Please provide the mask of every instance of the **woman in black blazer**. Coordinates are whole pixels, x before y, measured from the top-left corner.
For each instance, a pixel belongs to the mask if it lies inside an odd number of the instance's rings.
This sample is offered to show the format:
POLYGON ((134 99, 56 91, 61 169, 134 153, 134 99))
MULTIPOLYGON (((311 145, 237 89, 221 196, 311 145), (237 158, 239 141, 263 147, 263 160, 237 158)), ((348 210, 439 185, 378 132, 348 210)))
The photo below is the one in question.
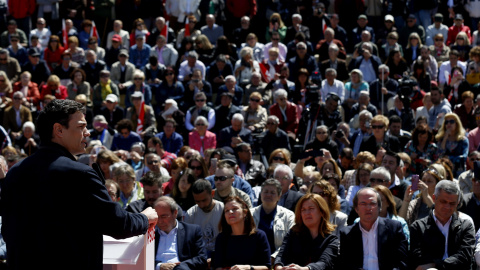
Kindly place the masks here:
POLYGON ((373 131, 373 135, 368 138, 364 139, 360 147, 360 152, 367 151, 371 153, 376 156, 379 149, 383 149, 387 151, 391 151, 396 153, 400 152, 400 143, 398 138, 385 134, 388 128, 389 122, 388 118, 382 115, 377 115, 372 119, 371 123, 371 127, 373 131))

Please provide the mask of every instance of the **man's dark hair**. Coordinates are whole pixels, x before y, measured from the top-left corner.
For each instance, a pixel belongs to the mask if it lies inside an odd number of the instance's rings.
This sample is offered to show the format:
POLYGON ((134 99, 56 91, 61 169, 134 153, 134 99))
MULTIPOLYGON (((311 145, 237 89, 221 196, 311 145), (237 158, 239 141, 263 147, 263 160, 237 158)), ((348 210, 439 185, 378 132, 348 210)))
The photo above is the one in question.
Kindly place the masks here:
POLYGON ((40 112, 36 122, 37 131, 40 137, 42 144, 45 144, 51 142, 53 135, 53 127, 56 122, 60 124, 68 129, 71 116, 77 112, 85 112, 84 106, 78 102, 71 100, 64 100, 54 99, 40 112))
POLYGON ((392 151, 388 150, 385 154, 383 158, 385 158, 386 155, 387 157, 387 155, 395 158, 396 160, 396 166, 398 167, 400 164, 400 160, 401 160, 400 156, 396 153, 392 151))
POLYGON ((177 123, 174 119, 168 118, 165 120, 165 124, 168 123, 172 123, 175 129, 177 127, 177 123))
POLYGON ((197 179, 193 184, 192 188, 192 192, 195 194, 200 194, 204 192, 205 191, 209 194, 211 194, 212 188, 211 184, 208 180, 202 179, 197 179))
POLYGON ((353 160, 354 158, 353 151, 352 149, 348 147, 344 147, 341 151, 340 153, 340 157, 350 159, 348 160, 353 160))
POLYGON ((244 142, 237 144, 237 145, 236 149, 235 149, 237 153, 243 151, 244 147, 250 146, 251 145, 245 142, 244 142))
POLYGON ((144 186, 148 186, 151 187, 155 185, 156 185, 160 188, 162 185, 162 175, 158 173, 152 171, 148 171, 141 179, 140 181, 144 186))
POLYGON ((128 129, 130 131, 134 130, 133 129, 133 125, 131 120, 129 119, 121 119, 117 124, 117 131, 119 132, 123 129, 128 129))
POLYGON ((298 41, 296 42, 305 42, 306 40, 305 34, 302 32, 297 32, 295 35, 294 39, 298 41))
POLYGON ((163 149, 163 144, 160 138, 156 137, 152 137, 151 139, 150 137, 150 141, 154 144, 154 146, 160 145, 160 148, 163 149))
POLYGON ((455 55, 455 56, 459 57, 460 55, 459 51, 454 49, 455 50, 451 50, 449 54, 451 55, 455 55))
POLYGON ((391 125, 393 123, 398 123, 402 124, 402 119, 397 115, 392 115, 389 119, 389 125, 391 125))

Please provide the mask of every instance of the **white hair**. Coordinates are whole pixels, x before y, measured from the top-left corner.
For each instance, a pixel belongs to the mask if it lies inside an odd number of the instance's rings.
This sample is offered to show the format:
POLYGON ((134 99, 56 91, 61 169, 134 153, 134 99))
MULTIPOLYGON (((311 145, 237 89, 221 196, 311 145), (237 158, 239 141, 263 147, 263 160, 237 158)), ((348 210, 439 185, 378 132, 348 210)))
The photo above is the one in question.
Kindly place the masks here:
POLYGON ((197 116, 197 117, 194 122, 194 125, 196 125, 200 122, 202 122, 206 125, 208 125, 209 124, 207 119, 203 116, 197 116))
POLYGON ((231 75, 229 75, 225 77, 225 81, 233 80, 231 81, 236 82, 236 80, 235 76, 231 75))
POLYGON ((28 121, 24 123, 22 129, 22 131, 26 131, 24 130, 28 127, 30 127, 34 133, 35 131, 35 126, 33 122, 29 121, 28 121))
POLYGON ((283 97, 287 98, 288 96, 288 94, 286 90, 282 89, 279 89, 275 91, 274 95, 274 99, 281 98, 279 97, 283 97))
POLYGON ((297 18, 301 20, 302 20, 302 16, 300 14, 296 13, 292 15, 292 19, 297 18))
POLYGON ((232 117, 232 122, 235 121, 239 121, 243 122, 244 121, 244 117, 243 116, 241 113, 235 113, 232 117))
POLYGON ((292 170, 288 165, 282 164, 278 164, 275 169, 273 174, 275 178, 275 176, 279 171, 286 172, 288 175, 291 181, 293 178, 293 174, 292 170))
POLYGON ((377 174, 382 175, 384 179, 382 179, 387 181, 387 183, 391 181, 391 175, 389 171, 384 167, 379 167, 371 171, 370 175, 377 174))

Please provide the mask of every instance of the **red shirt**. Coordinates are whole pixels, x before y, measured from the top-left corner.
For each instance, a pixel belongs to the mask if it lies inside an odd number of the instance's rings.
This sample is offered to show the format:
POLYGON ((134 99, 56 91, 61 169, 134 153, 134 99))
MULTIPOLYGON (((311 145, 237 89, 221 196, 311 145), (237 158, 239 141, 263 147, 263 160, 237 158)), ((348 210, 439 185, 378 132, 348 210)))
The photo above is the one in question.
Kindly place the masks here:
POLYGON ((168 171, 169 172, 171 171, 171 167, 173 160, 177 158, 177 156, 175 154, 164 151, 164 155, 160 158, 162 159, 162 164, 166 165, 164 166, 168 171))
POLYGON ((470 43, 471 45, 473 41, 472 38, 470 28, 467 26, 462 25, 461 27, 458 27, 454 25, 450 27, 448 31, 448 38, 446 44, 448 46, 455 43, 456 39, 457 36, 459 32, 465 32, 467 35, 470 41, 470 43))

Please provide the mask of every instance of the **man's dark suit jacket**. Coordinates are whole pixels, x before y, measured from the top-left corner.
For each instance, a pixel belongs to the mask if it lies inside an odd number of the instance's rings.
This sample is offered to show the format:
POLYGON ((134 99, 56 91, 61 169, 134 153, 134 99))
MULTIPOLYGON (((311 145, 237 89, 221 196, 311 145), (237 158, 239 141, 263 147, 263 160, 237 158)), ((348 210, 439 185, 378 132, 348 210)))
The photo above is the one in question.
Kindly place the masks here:
POLYGON ((93 68, 89 62, 84 63, 81 68, 85 71, 86 75, 86 76, 85 80, 90 83, 90 84, 93 88, 98 82, 99 84, 100 72, 106 68, 106 65, 104 61, 98 60, 94 64, 93 68))
POLYGON ((45 82, 46 83, 51 73, 49 68, 44 60, 40 60, 38 64, 36 65, 34 70, 33 66, 30 61, 25 64, 22 68, 22 72, 26 71, 30 72, 32 76, 31 81, 36 83, 40 88, 41 82, 45 82))
POLYGON ((146 233, 148 226, 148 221, 146 215, 128 213, 117 203, 112 201, 105 186, 105 182, 98 165, 94 164, 90 167, 77 161, 75 157, 63 147, 54 143, 43 145, 36 153, 18 163, 8 172, 1 190, 1 205, 3 219, 2 234, 6 242, 8 251, 7 258, 10 269, 34 269, 43 264, 49 269, 76 269, 81 270, 88 269, 101 270, 103 266, 103 235, 108 235, 118 239, 130 237, 146 233), (42 197, 33 204, 31 200, 25 198, 37 198, 42 197))
MULTIPOLYGON (((191 269, 205 269, 207 266, 207 254, 204 245, 200 226, 193 224, 189 224, 182 222, 178 222, 177 241, 177 252, 178 258, 181 263, 174 269, 182 269, 186 270, 191 269)), ((159 242, 161 237, 160 233, 158 232, 158 228, 156 228, 155 237, 155 256, 157 255, 159 242)), ((159 261, 155 261, 155 265, 162 262, 159 261)))
POLYGON ((463 202, 461 208, 458 210, 468 215, 473 219, 475 228, 475 232, 477 232, 480 228, 480 216, 479 207, 476 201, 477 201, 473 192, 471 193, 465 194, 463 197, 463 202))
POLYGON ((253 143, 252 133, 249 129, 242 127, 243 128, 239 131, 234 131, 232 127, 230 126, 222 129, 219 133, 219 135, 217 141, 217 148, 220 148, 226 146, 231 147, 231 139, 234 137, 240 137, 244 143, 245 142, 251 144, 253 143))
POLYGON ((295 209, 298 202, 303 195, 299 192, 290 189, 287 194, 286 198, 285 199, 284 205, 281 205, 284 207, 292 211, 293 212, 295 212, 295 209))
MULTIPOLYGON (((375 75, 378 79, 379 74, 378 73, 378 68, 381 64, 381 62, 380 58, 374 55, 372 55, 369 59, 375 72, 375 75)), ((362 61, 364 60, 364 56, 360 56, 356 58, 351 60, 349 64, 349 71, 351 71, 354 69, 359 69, 362 61)))
MULTIPOLYGON (((285 40, 286 41, 291 41, 295 39, 295 35, 297 34, 297 31, 294 26, 291 26, 287 28, 287 30, 285 40)), ((305 37, 308 42, 310 39, 310 31, 309 27, 302 25, 300 25, 299 33, 300 32, 301 32, 305 34, 305 37)))
POLYGON ((286 132, 282 130, 279 128, 277 128, 276 132, 272 133, 268 130, 262 133, 263 137, 262 144, 261 142, 261 146, 263 149, 264 155, 269 159, 270 155, 275 149, 280 148, 285 148, 289 150, 291 150, 291 148, 289 142, 289 138, 286 132))
MULTIPOLYGON (((384 137, 384 141, 382 145, 381 145, 385 150, 390 151, 397 153, 401 151, 400 147, 400 143, 397 137, 391 136, 385 134, 384 137)), ((375 137, 373 135, 371 136, 363 139, 363 141, 360 147, 360 151, 358 152, 367 151, 369 152, 372 153, 375 157, 379 148, 377 146, 375 137)))
MULTIPOLYGON (((400 222, 379 217, 377 229, 377 236, 378 241, 377 246, 377 252, 379 268, 380 270, 407 269, 407 257, 408 243, 400 222)), ((360 223, 356 223, 356 224, 340 229, 340 260, 341 267, 337 269, 363 269, 363 246, 362 233, 360 229, 360 223)))
MULTIPOLYGON (((337 68, 336 66, 337 75, 336 79, 341 81, 343 82, 348 80, 349 78, 349 74, 347 68, 346 61, 341 59, 337 58, 337 68)), ((330 62, 330 58, 326 60, 322 61, 319 68, 322 76, 322 78, 326 78, 326 69, 330 68, 331 67, 330 62)))
POLYGON ((110 128, 115 129, 117 123, 125 117, 125 114, 124 109, 119 106, 116 106, 114 112, 113 110, 113 114, 111 115, 109 110, 105 107, 102 107, 100 110, 100 114, 104 116, 106 119, 108 123, 109 127, 112 127, 110 128))
POLYGON ((447 251, 449 256, 444 260, 442 259, 445 251, 445 238, 435 222, 432 211, 427 217, 415 221, 410 227, 410 244, 409 265, 410 269, 416 269, 417 266, 429 263, 435 263, 435 269, 460 269, 465 270, 476 269, 472 267, 475 244, 475 233, 473 225, 468 220, 459 218, 457 214, 453 214, 449 229, 447 251))

